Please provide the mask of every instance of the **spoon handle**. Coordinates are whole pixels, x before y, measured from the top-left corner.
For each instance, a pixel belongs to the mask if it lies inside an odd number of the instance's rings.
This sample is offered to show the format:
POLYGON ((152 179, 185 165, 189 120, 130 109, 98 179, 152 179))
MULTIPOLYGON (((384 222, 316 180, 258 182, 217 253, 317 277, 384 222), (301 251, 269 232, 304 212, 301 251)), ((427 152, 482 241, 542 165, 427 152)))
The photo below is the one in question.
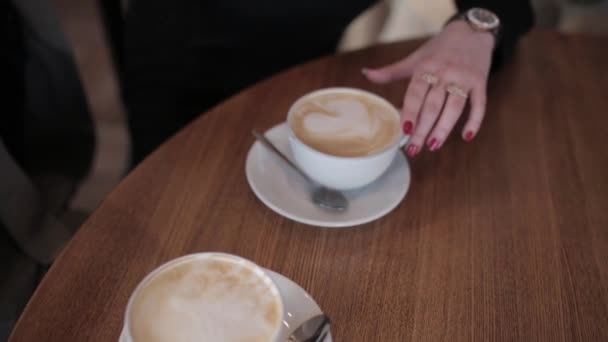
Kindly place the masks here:
POLYGON ((270 150, 273 152, 283 160, 303 177, 312 184, 315 182, 302 170, 288 158, 269 141, 264 135, 254 130, 252 132, 256 139, 270 150))
POLYGON ((286 342, 324 342, 326 338, 330 331, 330 321, 327 315, 323 314, 319 314, 310 318, 304 322, 299 325, 287 338, 286 342))

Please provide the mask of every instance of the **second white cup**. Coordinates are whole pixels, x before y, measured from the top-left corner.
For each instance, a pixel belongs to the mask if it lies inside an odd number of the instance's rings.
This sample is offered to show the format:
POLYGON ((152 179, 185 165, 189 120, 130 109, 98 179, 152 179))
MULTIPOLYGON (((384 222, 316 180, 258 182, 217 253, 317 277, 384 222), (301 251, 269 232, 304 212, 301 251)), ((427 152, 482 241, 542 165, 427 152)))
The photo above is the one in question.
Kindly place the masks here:
POLYGON ((159 267, 144 278, 134 291, 127 305, 120 342, 181 341, 231 341, 235 340, 283 342, 287 332, 283 322, 287 311, 277 286, 261 267, 246 259, 234 255, 222 253, 197 253, 175 259, 159 267))

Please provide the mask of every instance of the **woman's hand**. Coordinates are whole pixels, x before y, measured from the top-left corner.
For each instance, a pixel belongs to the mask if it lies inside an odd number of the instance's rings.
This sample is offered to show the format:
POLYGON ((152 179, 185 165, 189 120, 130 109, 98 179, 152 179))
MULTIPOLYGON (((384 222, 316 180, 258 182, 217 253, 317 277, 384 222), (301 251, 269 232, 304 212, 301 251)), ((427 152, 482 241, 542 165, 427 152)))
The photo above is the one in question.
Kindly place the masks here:
POLYGON ((403 101, 401 116, 404 134, 412 134, 405 148, 408 155, 413 157, 421 151, 425 143, 432 152, 439 149, 446 140, 463 111, 468 96, 471 102, 471 111, 462 133, 462 138, 466 141, 472 140, 478 131, 485 113, 486 99, 486 88, 494 43, 494 38, 490 33, 474 31, 466 22, 459 20, 449 24, 436 36, 431 39, 409 56, 393 64, 376 69, 363 69, 363 72, 370 81, 377 83, 386 83, 412 77, 403 101))

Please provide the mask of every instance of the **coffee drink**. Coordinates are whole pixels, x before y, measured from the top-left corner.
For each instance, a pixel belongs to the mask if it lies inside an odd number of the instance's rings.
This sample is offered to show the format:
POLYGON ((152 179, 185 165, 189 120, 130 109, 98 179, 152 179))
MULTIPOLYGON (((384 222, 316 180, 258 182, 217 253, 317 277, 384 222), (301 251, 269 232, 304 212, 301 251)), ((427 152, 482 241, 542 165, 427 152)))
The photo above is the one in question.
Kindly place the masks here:
POLYGON ((336 90, 305 97, 296 103, 291 110, 289 118, 289 124, 295 136, 306 145, 316 150, 330 155, 342 157, 359 157, 375 154, 394 144, 400 138, 399 117, 396 109, 386 102, 365 93, 360 93, 336 90))
POLYGON ((281 327, 283 310, 280 295, 272 281, 260 268, 245 260, 234 256, 212 253, 188 258, 162 269, 141 286, 133 297, 127 316, 129 333, 133 341, 140 342, 171 341, 175 342, 186 341, 273 341, 281 327))
POLYGON ((348 190, 360 188, 377 180, 392 164, 400 148, 406 144, 409 138, 402 133, 399 125, 400 117, 398 110, 382 97, 367 91, 354 88, 335 87, 316 90, 301 97, 291 106, 287 114, 287 121, 289 128, 289 145, 291 154, 296 164, 315 182, 326 187, 339 190, 348 190))

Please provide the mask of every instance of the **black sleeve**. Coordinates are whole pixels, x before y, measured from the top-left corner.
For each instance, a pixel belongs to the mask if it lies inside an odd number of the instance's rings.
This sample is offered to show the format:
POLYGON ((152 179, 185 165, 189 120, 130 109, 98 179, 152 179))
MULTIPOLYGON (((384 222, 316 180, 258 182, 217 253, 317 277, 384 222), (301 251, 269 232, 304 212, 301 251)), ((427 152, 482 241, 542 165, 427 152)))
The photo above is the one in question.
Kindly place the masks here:
POLYGON ((499 41, 496 42, 496 47, 493 58, 492 69, 494 69, 498 66, 512 53, 519 38, 524 34, 530 30, 534 23, 534 14, 530 0, 512 0, 508 1, 502 0, 455 0, 459 13, 473 7, 480 7, 485 8, 497 14, 501 21, 501 32, 499 36, 499 41))

